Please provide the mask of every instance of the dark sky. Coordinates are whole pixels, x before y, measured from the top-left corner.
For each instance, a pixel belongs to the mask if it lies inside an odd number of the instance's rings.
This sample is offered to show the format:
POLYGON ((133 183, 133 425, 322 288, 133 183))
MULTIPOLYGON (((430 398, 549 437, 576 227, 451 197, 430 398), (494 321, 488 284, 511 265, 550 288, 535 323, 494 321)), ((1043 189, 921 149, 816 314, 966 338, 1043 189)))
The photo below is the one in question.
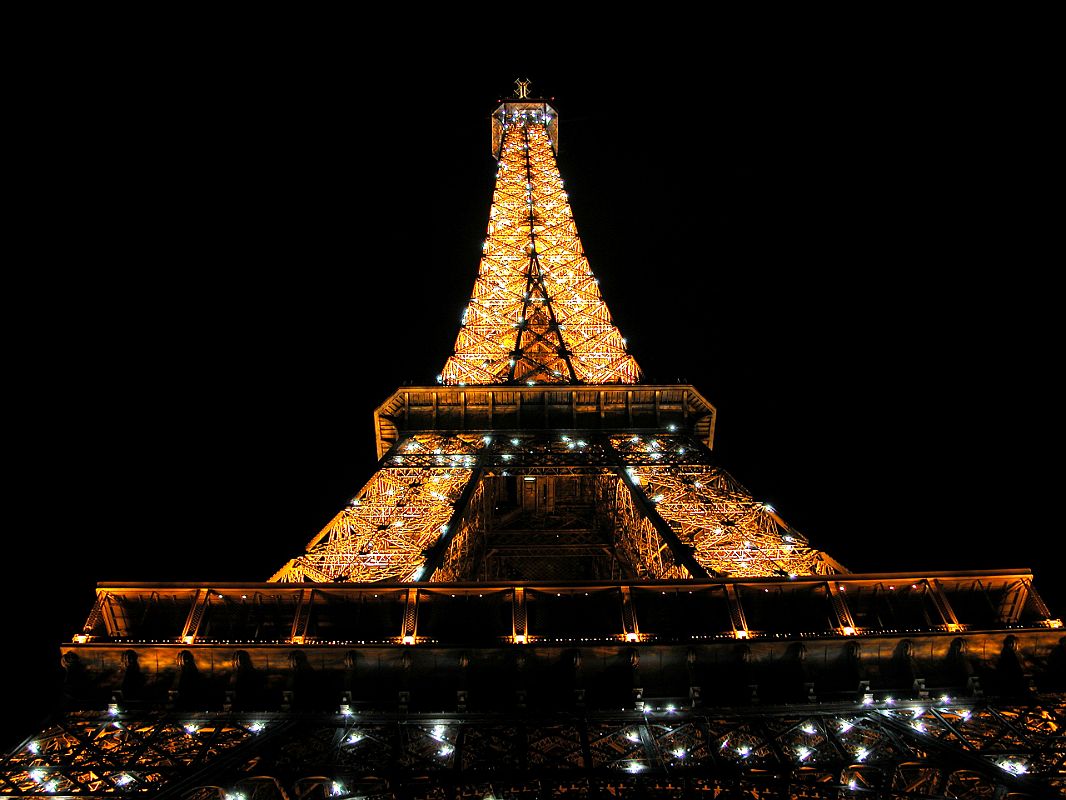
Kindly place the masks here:
POLYGON ((486 59, 477 70, 408 63, 402 74, 346 54, 264 62, 204 55, 181 62, 101 54, 61 79, 44 120, 27 123, 41 170, 25 202, 41 225, 25 280, 28 321, 15 337, 14 369, 22 378, 16 427, 20 478, 15 485, 14 592, 25 610, 23 654, 6 661, 29 704, 0 744, 19 738, 57 664, 56 645, 81 627, 97 580, 262 580, 295 554, 370 476, 375 465, 371 411, 401 383, 430 384, 448 354, 477 269, 493 183, 488 117, 519 75, 555 102, 561 116, 560 164, 586 251, 616 322, 651 381, 694 383, 719 410, 716 450, 721 464, 819 546, 855 571, 1031 567, 1054 611, 1066 613, 1057 567, 1065 555, 1058 517, 1060 297, 1048 284, 1060 258, 1062 162, 1038 54, 982 52, 913 43, 907 48, 752 49, 737 58, 577 69, 486 59))

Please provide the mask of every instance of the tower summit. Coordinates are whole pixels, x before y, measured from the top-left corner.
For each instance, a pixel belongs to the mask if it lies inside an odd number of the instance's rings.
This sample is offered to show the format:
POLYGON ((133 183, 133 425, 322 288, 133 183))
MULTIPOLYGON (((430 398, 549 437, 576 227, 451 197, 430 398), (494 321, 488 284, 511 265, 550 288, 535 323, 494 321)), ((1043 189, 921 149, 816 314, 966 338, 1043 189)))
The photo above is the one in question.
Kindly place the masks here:
POLYGON ((483 254, 470 302, 465 310, 453 353, 438 379, 448 385, 568 383, 579 384, 638 383, 640 371, 610 315, 583 250, 556 160, 559 130, 558 112, 544 100, 523 100, 502 103, 492 115, 492 154, 499 161, 483 254))
POLYGON ((0 796, 228 800, 356 798, 735 797, 770 798, 1053 797, 1066 790, 1066 640, 1023 569, 854 574, 820 551, 714 462, 714 408, 692 385, 646 385, 606 307, 584 253, 557 167, 558 113, 519 82, 519 94, 492 115, 492 148, 499 165, 479 274, 455 344, 436 385, 401 387, 375 411, 378 469, 329 524, 265 583, 101 583, 87 620, 60 652, 65 676, 62 709, 43 729, 0 759, 0 796))

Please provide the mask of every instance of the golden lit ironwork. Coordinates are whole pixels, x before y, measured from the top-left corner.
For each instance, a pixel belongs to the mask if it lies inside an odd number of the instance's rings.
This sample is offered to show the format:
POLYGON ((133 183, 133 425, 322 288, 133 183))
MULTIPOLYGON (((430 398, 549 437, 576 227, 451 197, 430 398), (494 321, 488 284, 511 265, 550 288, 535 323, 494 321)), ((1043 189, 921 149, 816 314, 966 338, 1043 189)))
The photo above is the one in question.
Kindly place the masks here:
POLYGON ((493 118, 499 165, 482 260, 469 305, 464 311, 454 354, 447 361, 438 379, 446 384, 636 383, 641 373, 611 318, 581 244, 554 155, 558 117, 550 105, 533 103, 503 104, 493 118))
POLYGON ((4 760, 0 791, 20 797, 86 796, 92 797, 112 795, 153 796, 177 778, 247 744, 267 727, 254 719, 240 720, 214 715, 186 715, 180 718, 156 712, 123 715, 116 710, 110 713, 79 712, 66 715, 62 721, 47 728, 4 760))
MULTIPOLYGON (((721 576, 740 577, 795 576, 846 572, 840 564, 814 549, 767 504, 756 500, 726 472, 710 464, 710 452, 691 434, 675 432, 605 435, 590 430, 579 434, 473 433, 452 436, 424 433, 404 437, 387 453, 375 478, 310 543, 306 554, 290 562, 271 579, 284 581, 477 580, 502 576, 483 563, 488 531, 502 528, 496 509, 509 498, 537 516, 536 528, 559 535, 555 528, 567 528, 566 546, 571 557, 605 547, 615 552, 621 574, 657 579, 721 576), (567 501, 590 504, 595 521, 565 523, 546 494, 541 502, 521 498, 519 488, 508 489, 500 480, 519 476, 553 494, 557 483, 568 475, 589 477, 567 501), (439 557, 426 561, 435 547, 439 557), (596 529, 596 536, 577 532, 596 529)), ((537 541, 538 529, 524 532, 527 548, 537 541)), ((560 553, 547 546, 537 552, 544 559, 560 553)))
POLYGON ((524 718, 521 725, 467 714, 438 714, 425 718, 375 714, 367 718, 336 714, 264 722, 249 714, 127 713, 119 720, 102 713, 73 713, 3 759, 0 787, 6 797, 180 797, 198 800, 283 800, 288 797, 443 797, 445 787, 463 796, 625 795, 654 785, 654 797, 727 796, 738 787, 752 800, 787 798, 827 800, 858 796, 898 799, 931 796, 978 800, 991 797, 1042 798, 1058 797, 1066 786, 1064 773, 1066 708, 1061 699, 1007 706, 982 700, 946 698, 932 702, 909 701, 852 709, 690 710, 660 703, 649 704, 644 714, 571 715, 557 719, 524 718), (382 764, 401 764, 404 769, 382 776, 382 764), (532 765, 524 770, 500 769, 516 762, 532 765))
POLYGON ((628 474, 683 543, 693 548, 696 560, 713 575, 744 577, 826 574, 844 571, 840 565, 822 553, 809 547, 806 538, 785 523, 772 507, 757 500, 728 473, 705 463, 660 464, 672 455, 684 457, 688 453, 700 454, 680 437, 617 436, 612 438, 612 445, 623 453, 645 457, 645 464, 628 467, 628 474))
POLYGON ((343 510, 266 584, 103 584, 83 627, 62 650, 65 708, 39 733, 0 757, 0 798, 137 796, 197 800, 285 800, 289 798, 597 797, 896 798, 1045 798, 1066 792, 1066 640, 1025 569, 854 575, 820 551, 718 466, 712 456, 715 409, 691 387, 643 385, 584 259, 555 164, 558 116, 518 81, 520 103, 504 103, 493 117, 493 148, 501 163, 483 262, 456 346, 436 387, 403 387, 375 411, 379 470, 343 510))
POLYGON ((380 469, 343 510, 339 512, 309 544, 305 554, 289 562, 270 579, 277 581, 339 581, 413 580, 419 578, 425 550, 445 532, 454 512, 454 505, 474 473, 470 467, 473 447, 470 441, 457 437, 421 436, 409 439, 402 451, 414 455, 425 452, 436 466, 407 467, 403 452, 391 456, 387 467, 380 469))
POLYGON ((477 579, 476 568, 483 554, 477 549, 482 543, 482 535, 492 514, 491 504, 495 499, 495 492, 486 491, 486 482, 480 481, 471 495, 456 524, 455 533, 447 548, 443 562, 430 576, 430 580, 441 582, 472 580, 477 579))
POLYGON ((640 577, 651 579, 683 579, 691 576, 676 559, 676 555, 664 543, 661 536, 648 516, 639 509, 633 493, 619 477, 613 480, 599 481, 598 486, 602 503, 614 509, 614 522, 617 527, 617 546, 627 561, 631 563, 640 577))

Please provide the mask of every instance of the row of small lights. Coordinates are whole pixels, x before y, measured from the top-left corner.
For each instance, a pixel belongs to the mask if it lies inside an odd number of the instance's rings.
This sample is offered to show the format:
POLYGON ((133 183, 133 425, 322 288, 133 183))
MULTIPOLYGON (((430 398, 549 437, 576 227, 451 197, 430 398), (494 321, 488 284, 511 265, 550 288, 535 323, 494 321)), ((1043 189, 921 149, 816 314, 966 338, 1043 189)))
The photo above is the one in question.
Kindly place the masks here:
MULTIPOLYGON (((893 708, 897 701, 891 694, 877 701, 872 693, 866 693, 860 703, 864 707, 874 706, 879 703, 885 707, 879 712, 888 715, 894 710, 898 713, 908 713, 916 720, 925 714, 926 709, 921 704, 911 708, 902 707, 898 709, 893 708)), ((952 702, 952 698, 945 693, 939 698, 942 712, 959 716, 964 721, 968 721, 972 715, 971 709, 961 709, 954 712, 948 707, 952 702)), ((648 704, 641 710, 646 714, 657 712, 672 714, 678 712, 678 707, 672 703, 657 707, 648 704)), ((107 709, 108 716, 117 717, 123 713, 118 703, 109 703, 107 709)), ((254 721, 247 726, 249 731, 256 734, 265 729, 266 723, 259 721, 254 721)), ((29 753, 37 756, 40 752, 40 743, 35 740, 28 743, 26 748, 29 753)), ((846 720, 841 723, 840 732, 845 733, 851 730, 858 720, 846 720)), ((186 733, 192 735, 203 729, 195 723, 189 723, 183 726, 186 733)), ((339 713, 343 716, 352 716, 354 712, 349 704, 342 704, 339 713)), ((818 732, 814 726, 808 723, 799 729, 810 736, 818 732)), ((581 639, 577 641, 597 641, 592 639, 581 639)), ((915 729, 924 732, 924 727, 915 729)))
MULTIPOLYGON (((438 724, 433 727, 429 735, 441 744, 438 755, 446 758, 454 752, 454 747, 445 739, 446 727, 438 724)), ((1022 762, 1008 758, 996 762, 1004 771, 1019 776, 1028 773, 1028 766, 1022 762)), ((920 706, 912 709, 900 709, 909 711, 914 719, 911 726, 918 733, 927 733, 924 725, 918 718, 925 714, 925 709, 920 706)), ((799 745, 795 750, 797 760, 802 763, 817 754, 814 749, 805 745, 799 745)), ((644 715, 659 711, 669 714, 675 714, 679 709, 671 703, 657 709, 645 707, 644 715)), ((845 720, 839 722, 838 733, 845 734, 852 730, 860 720, 845 720)), ((358 745, 365 737, 361 732, 354 731, 345 738, 346 745, 358 745)), ((865 762, 872 751, 864 747, 858 747, 853 752, 857 762, 865 762)), ((753 749, 747 743, 733 749, 742 760, 751 755, 753 749)), ((37 783, 45 782, 46 773, 39 768, 30 772, 30 777, 37 783)), ((799 729, 808 736, 819 735, 819 730, 809 722, 799 729)), ((267 727, 261 722, 253 722, 248 727, 249 733, 258 734, 267 727)), ((122 774, 116 780, 116 785, 125 786, 136 780, 128 774, 122 774)), ((637 731, 630 729, 624 737, 635 744, 642 738, 637 731)), ((681 746, 669 752, 678 760, 684 759, 688 752, 681 746)), ((631 772, 639 772, 646 767, 638 761, 631 761, 626 769, 631 772)), ((331 787, 332 794, 336 796, 344 793, 344 786, 335 780, 331 787)), ((195 735, 200 729, 196 724, 184 725, 185 733, 195 735)), ((341 705, 341 715, 347 717, 354 714, 349 705, 341 705)), ((32 742, 26 747, 33 755, 39 752, 38 742, 32 742)), ((57 781, 51 780, 43 787, 50 792, 55 791, 57 781)), ((970 719, 971 711, 965 710, 958 714, 964 721, 970 719)), ((722 740, 720 750, 726 751, 729 747, 729 738, 722 740)), ((113 714, 119 714, 117 705, 112 703, 108 710, 113 714)), ((951 698, 945 694, 940 699, 943 704, 951 703, 951 698)), ((866 696, 862 705, 872 705, 872 696, 866 696)), ((240 799, 241 794, 229 794, 228 798, 240 799)), ((895 701, 888 696, 883 702, 891 704, 895 701)), ((856 789, 853 779, 848 786, 856 789)))
MULTIPOLYGON (((42 783, 45 791, 51 793, 56 791, 58 783, 55 779, 46 781, 47 773, 38 767, 29 772, 29 777, 37 783, 42 783)), ((129 773, 121 773, 113 780, 119 788, 125 788, 136 782, 136 778, 129 773)), ((250 724, 247 729, 250 733, 257 734, 266 728, 265 724, 257 721, 250 724)), ((200 730, 199 726, 192 724, 185 724, 182 729, 190 736, 195 734, 200 730)), ((116 717, 122 714, 118 704, 112 703, 108 707, 108 715, 116 717)), ((33 741, 28 744, 26 749, 32 754, 37 755, 40 751, 40 745, 37 741, 33 741)), ((242 800, 243 794, 226 794, 227 800, 242 800)), ((116 720, 113 724, 117 727, 121 727, 120 723, 116 720)), ((344 793, 335 791, 334 795, 344 793)))
MULTIPOLYGON (((474 457, 475 453, 444 453, 442 447, 431 450, 433 455, 442 455, 450 459, 469 459, 474 457)), ((576 440, 567 435, 561 435, 559 441, 570 449, 587 446, 588 442, 580 439, 576 440)), ((410 454, 426 446, 417 439, 411 438, 403 449, 410 454)), ((519 438, 513 437, 508 440, 513 447, 523 447, 524 441, 519 438)), ((493 443, 494 439, 490 434, 481 437, 482 444, 487 447, 493 443)), ((677 431, 678 426, 671 422, 666 428, 672 432, 677 431)), ((770 504, 762 504, 763 509, 772 512, 776 511, 770 504)), ((661 450, 661 445, 653 439, 650 446, 661 450)), ((642 440, 637 436, 633 436, 629 441, 638 443, 642 440)), ((537 444, 536 440, 530 440, 529 444, 537 444)), ((680 447, 679 452, 683 454, 685 449, 680 447)), ((511 364, 515 364, 512 359, 511 364)), ((353 499, 353 503, 357 502, 353 499)))
MULTIPOLYGON (((763 638, 768 639, 823 638, 839 636, 875 636, 888 633, 919 633, 937 629, 915 628, 911 629, 853 629, 852 634, 835 629, 821 632, 779 633, 772 634, 741 630, 731 633, 695 634, 684 637, 691 641, 728 639, 748 639, 763 638)), ((395 638, 372 640, 314 640, 306 642, 294 642, 289 639, 266 640, 262 639, 244 640, 218 639, 197 637, 191 642, 187 636, 184 640, 164 639, 135 639, 123 637, 111 637, 106 641, 115 643, 162 644, 301 644, 328 645, 378 645, 395 643, 395 638)), ((617 635, 605 637, 575 639, 571 638, 539 638, 538 641, 584 641, 607 642, 617 639, 617 635)), ((80 633, 74 640, 81 643, 89 641, 89 637, 80 633)), ((642 639, 653 640, 655 634, 641 634, 642 639)), ((414 580, 421 576, 421 567, 413 575, 414 580)), ((428 642, 435 642, 435 639, 423 638, 428 642)), ((566 593, 572 597, 577 593, 566 593)))

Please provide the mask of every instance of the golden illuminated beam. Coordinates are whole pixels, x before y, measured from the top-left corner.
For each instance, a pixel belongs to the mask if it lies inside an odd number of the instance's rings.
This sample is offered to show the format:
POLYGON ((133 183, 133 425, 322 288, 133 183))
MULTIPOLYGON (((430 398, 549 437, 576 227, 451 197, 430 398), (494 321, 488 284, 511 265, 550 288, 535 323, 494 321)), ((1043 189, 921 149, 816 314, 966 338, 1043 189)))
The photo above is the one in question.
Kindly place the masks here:
POLYGON ((465 464, 473 446, 466 438, 426 436, 409 439, 401 450, 428 452, 441 466, 423 467, 402 467, 404 456, 398 453, 387 460, 389 464, 378 471, 345 508, 340 511, 308 545, 306 553, 292 560, 271 577, 272 581, 297 582, 353 581, 360 582, 418 580, 425 558, 425 551, 446 532, 461 494, 475 472, 465 464))
POLYGON ((627 468, 630 477, 643 493, 652 507, 684 544, 693 548, 696 561, 713 575, 744 577, 792 576, 835 573, 845 571, 836 561, 809 546, 806 538, 785 523, 771 506, 757 500, 729 474, 708 464, 687 464, 659 465, 653 462, 685 455, 672 452, 680 447, 674 437, 637 436, 612 436, 612 446, 625 457, 641 459, 644 463, 627 468))
POLYGON ((469 304, 464 312, 454 354, 447 361, 438 379, 444 384, 545 383, 637 383, 640 371, 612 320, 584 253, 555 159, 552 130, 557 121, 551 106, 531 104, 506 104, 496 111, 494 125, 500 132, 497 177, 482 260, 469 304))
POLYGON ((616 521, 615 540, 621 555, 633 568, 641 579, 682 579, 691 577, 685 568, 675 560, 675 555, 666 544, 647 515, 641 512, 634 502, 633 495, 617 475, 611 475, 596 481, 600 504, 613 508, 616 521))

